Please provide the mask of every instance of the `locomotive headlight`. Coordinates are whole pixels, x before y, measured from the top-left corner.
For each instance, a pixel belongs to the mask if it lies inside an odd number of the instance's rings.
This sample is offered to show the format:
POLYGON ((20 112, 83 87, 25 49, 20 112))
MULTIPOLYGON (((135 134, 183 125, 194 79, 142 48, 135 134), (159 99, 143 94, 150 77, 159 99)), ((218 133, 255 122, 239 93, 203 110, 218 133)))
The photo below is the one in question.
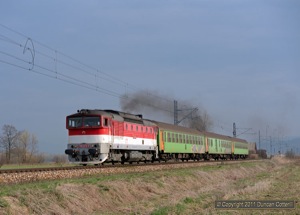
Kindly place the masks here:
POLYGON ((74 151, 75 150, 70 149, 66 149, 65 152, 65 154, 69 155, 73 155, 74 151))

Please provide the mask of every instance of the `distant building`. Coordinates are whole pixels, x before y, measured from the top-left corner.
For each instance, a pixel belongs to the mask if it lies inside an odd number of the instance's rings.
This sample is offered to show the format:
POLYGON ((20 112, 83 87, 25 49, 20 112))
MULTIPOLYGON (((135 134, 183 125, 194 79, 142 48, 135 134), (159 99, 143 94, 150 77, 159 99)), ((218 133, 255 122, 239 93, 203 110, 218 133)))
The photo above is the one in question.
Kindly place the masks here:
POLYGON ((267 157, 267 153, 265 149, 260 149, 256 151, 258 152, 257 153, 260 158, 262 158, 266 159, 267 157))
POLYGON ((249 142, 248 144, 249 154, 257 154, 257 150, 256 143, 254 142, 249 142))
POLYGON ((258 159, 258 156, 256 151, 257 151, 256 143, 254 142, 248 142, 249 157, 251 159, 258 159))

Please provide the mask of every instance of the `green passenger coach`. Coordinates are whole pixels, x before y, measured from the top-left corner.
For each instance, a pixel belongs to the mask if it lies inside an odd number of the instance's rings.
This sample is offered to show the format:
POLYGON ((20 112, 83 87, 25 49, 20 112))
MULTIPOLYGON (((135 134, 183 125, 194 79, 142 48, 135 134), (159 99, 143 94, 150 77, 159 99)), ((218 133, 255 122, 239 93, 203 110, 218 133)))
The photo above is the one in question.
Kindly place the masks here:
POLYGON ((248 153, 248 144, 245 140, 228 136, 217 134, 210 132, 204 132, 206 144, 207 146, 207 152, 209 156, 209 158, 220 159, 236 159, 241 158, 245 159, 247 157, 248 153))
POLYGON ((165 123, 159 122, 155 122, 158 127, 158 133, 157 138, 159 154, 159 158, 164 160, 173 159, 189 160, 190 159, 196 160, 200 160, 206 152, 205 147, 204 135, 200 132, 196 130, 180 126, 177 126, 165 123))
POLYGON ((245 159, 248 154, 248 143, 244 140, 223 135, 217 134, 210 132, 200 132, 197 130, 179 126, 169 124, 160 122, 154 122, 157 126, 157 142, 159 159, 161 160, 178 159, 185 160, 216 159, 214 160, 223 159, 236 159, 241 158, 245 159))

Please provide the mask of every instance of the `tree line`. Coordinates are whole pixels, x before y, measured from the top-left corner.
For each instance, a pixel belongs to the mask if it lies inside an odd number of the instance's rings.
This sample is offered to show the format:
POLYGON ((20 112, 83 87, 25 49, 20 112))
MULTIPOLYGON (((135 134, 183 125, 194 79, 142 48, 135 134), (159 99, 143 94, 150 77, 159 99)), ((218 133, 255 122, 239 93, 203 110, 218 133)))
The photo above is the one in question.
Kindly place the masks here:
MULTIPOLYGON (((38 163, 44 163, 46 158, 45 154, 38 152, 38 141, 37 136, 25 130, 21 131, 17 130, 13 125, 4 125, 2 128, 2 134, 0 137, 0 164, 11 164, 38 163)), ((55 155, 52 160, 54 161, 55 155)))

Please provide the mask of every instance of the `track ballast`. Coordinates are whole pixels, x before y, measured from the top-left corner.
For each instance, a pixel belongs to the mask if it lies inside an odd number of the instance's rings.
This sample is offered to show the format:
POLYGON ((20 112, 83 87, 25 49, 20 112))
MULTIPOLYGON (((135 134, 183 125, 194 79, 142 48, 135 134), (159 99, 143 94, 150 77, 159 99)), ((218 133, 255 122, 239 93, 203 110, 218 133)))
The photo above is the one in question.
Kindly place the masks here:
POLYGON ((86 166, 62 167, 35 168, 21 169, 14 169, 0 170, 0 184, 10 184, 25 183, 46 180, 65 179, 70 178, 87 177, 92 175, 103 174, 109 174, 138 173, 143 172, 165 170, 172 169, 176 168, 176 169, 189 167, 189 168, 201 166, 212 165, 220 165, 236 163, 247 162, 252 160, 231 160, 229 161, 205 161, 197 162, 199 161, 179 162, 168 162, 156 163, 138 164, 124 165, 120 164, 112 165, 86 166))

